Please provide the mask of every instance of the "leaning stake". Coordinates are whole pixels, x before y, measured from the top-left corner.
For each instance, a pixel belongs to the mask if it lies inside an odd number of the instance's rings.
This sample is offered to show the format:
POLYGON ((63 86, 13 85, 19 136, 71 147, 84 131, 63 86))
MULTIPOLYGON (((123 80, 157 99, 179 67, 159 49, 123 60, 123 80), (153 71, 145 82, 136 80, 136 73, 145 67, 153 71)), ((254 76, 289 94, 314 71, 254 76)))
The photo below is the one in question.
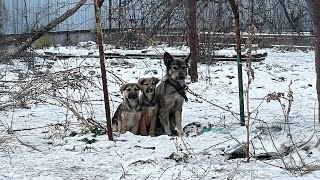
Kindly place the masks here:
POLYGON ((239 95, 240 113, 240 122, 241 126, 245 126, 244 109, 243 88, 242 72, 241 55, 241 48, 240 29, 239 10, 238 6, 238 2, 235 1, 237 0, 229 0, 234 16, 235 20, 235 24, 236 42, 237 62, 238 72, 238 77, 239 95))
POLYGON ((96 21, 97 41, 99 49, 99 53, 101 70, 102 79, 104 98, 105 110, 106 114, 107 128, 107 132, 109 140, 113 140, 111 124, 110 108, 109 101, 108 91, 107 84, 106 69, 104 59, 105 59, 103 45, 103 37, 101 21, 101 8, 103 1, 104 0, 94 0, 95 13, 96 21))

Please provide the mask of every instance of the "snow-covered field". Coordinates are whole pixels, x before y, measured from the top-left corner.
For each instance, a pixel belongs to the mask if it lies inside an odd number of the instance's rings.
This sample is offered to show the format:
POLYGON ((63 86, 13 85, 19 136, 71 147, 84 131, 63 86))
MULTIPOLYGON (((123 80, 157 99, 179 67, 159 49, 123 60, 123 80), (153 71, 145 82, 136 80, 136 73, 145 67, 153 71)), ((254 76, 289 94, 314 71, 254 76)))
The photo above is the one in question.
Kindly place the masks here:
MULTIPOLYGON (((128 132, 115 137, 115 141, 109 141, 106 135, 96 135, 81 126, 74 113, 59 101, 59 96, 67 97, 70 106, 86 118, 91 118, 105 125, 105 116, 102 98, 99 58, 75 58, 63 59, 37 58, 36 69, 28 71, 27 63, 15 60, 10 64, 0 64, 1 74, 0 89, 1 93, 0 130, 0 179, 171 179, 320 179, 318 130, 316 97, 314 59, 314 52, 284 52, 267 48, 268 55, 264 61, 252 63, 255 77, 249 88, 249 104, 251 113, 250 132, 250 151, 253 156, 247 164, 244 158, 229 159, 233 151, 246 141, 246 130, 239 122, 239 111, 237 69, 236 62, 217 62, 210 65, 198 64, 199 82, 188 84, 190 90, 200 96, 188 94, 189 102, 183 105, 183 125, 198 121, 203 125, 211 124, 212 128, 207 128, 200 134, 191 134, 182 138, 165 136, 153 137, 137 136, 128 132), (34 98, 27 98, 23 104, 15 108, 5 105, 20 101, 11 97, 25 98, 31 94, 22 94, 33 88, 34 98), (55 91, 56 84, 70 78, 77 88, 61 88, 55 91), (293 99, 287 122, 285 123, 288 100, 289 84, 293 94, 293 99), (267 95, 273 93, 285 93, 280 99, 282 104, 277 100, 266 101, 267 95), (47 76, 62 78, 52 83, 47 76), (13 93, 8 92, 20 92, 24 97, 17 96, 13 93), (268 153, 272 158, 261 158, 268 153), (24 86, 19 85, 16 81, 24 82, 24 86), (75 77, 84 80, 76 82, 75 77)), ((108 84, 112 114, 121 100, 119 89, 121 81, 130 82, 137 82, 138 78, 152 75, 161 78, 165 68, 160 59, 106 59, 108 74, 108 84)), ((98 53, 96 48, 93 44, 86 47, 82 46, 52 48, 37 50, 38 53, 50 52, 87 55, 98 53)), ((156 52, 185 53, 187 49, 162 47, 156 52)), ((243 67, 244 86, 246 91, 247 79, 244 62, 243 67)))

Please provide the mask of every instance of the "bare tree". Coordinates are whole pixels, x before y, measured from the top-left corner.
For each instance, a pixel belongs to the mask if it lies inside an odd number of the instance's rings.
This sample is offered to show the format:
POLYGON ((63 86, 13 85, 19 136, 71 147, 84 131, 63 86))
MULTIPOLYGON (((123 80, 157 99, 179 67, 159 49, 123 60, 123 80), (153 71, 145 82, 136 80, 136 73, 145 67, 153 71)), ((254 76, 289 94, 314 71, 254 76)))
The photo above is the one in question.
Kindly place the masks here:
POLYGON ((4 12, 3 7, 2 9, 3 5, 3 2, 0 0, 0 35, 2 32, 1 31, 3 27, 4 12))
POLYGON ((28 39, 23 42, 13 51, 2 56, 1 59, 6 59, 10 57, 14 56, 19 53, 26 50, 27 48, 31 46, 31 44, 45 34, 51 30, 59 24, 64 21, 75 13, 81 6, 85 4, 87 0, 80 0, 75 6, 67 11, 59 17, 55 19, 47 25, 44 27, 43 27, 36 32, 31 35, 28 39))
POLYGON ((318 103, 318 119, 320 123, 320 1, 318 0, 306 0, 313 22, 314 27, 315 45, 315 60, 316 78, 316 84, 318 103))
POLYGON ((291 24, 292 30, 293 30, 298 33, 300 33, 300 31, 299 27, 296 26, 293 20, 294 16, 293 18, 291 14, 290 16, 286 6, 285 1, 286 0, 279 0, 279 2, 283 10, 285 16, 289 22, 290 26, 291 24))
POLYGON ((176 7, 180 5, 181 0, 174 0, 170 5, 163 13, 159 19, 157 20, 156 24, 152 27, 151 28, 151 32, 150 30, 149 36, 151 37, 156 34, 156 33, 164 22, 164 21, 168 20, 168 19, 170 15, 176 7))

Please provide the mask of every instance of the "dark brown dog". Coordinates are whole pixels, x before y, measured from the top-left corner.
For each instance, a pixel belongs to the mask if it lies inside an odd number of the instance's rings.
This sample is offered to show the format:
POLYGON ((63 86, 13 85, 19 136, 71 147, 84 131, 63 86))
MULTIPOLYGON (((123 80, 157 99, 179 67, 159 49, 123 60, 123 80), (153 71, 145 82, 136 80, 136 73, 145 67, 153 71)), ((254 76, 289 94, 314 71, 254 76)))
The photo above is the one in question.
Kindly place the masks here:
POLYGON ((126 83, 126 84, 121 85, 120 90, 123 95, 123 101, 118 107, 112 119, 113 129, 116 130, 121 134, 127 132, 125 131, 129 131, 134 134, 138 134, 141 116, 142 112, 139 99, 139 95, 142 88, 141 84, 135 83, 126 83))
POLYGON ((140 123, 140 134, 143 135, 147 135, 154 136, 155 134, 156 122, 158 109, 158 105, 156 99, 156 94, 155 92, 157 83, 161 80, 155 77, 151 77, 153 78, 142 78, 138 80, 138 82, 142 87, 142 93, 140 96, 140 100, 142 111, 142 113, 140 123))

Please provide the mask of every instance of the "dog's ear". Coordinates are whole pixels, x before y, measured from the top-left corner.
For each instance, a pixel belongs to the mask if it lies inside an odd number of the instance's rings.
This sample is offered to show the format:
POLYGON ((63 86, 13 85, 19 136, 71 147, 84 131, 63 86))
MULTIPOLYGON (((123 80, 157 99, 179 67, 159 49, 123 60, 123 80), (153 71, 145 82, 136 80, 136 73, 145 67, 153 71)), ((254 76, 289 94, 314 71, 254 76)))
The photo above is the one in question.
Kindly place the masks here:
POLYGON ((137 83, 137 86, 139 90, 142 90, 143 88, 141 84, 137 83))
POLYGON ((146 78, 141 78, 138 80, 138 84, 142 85, 144 83, 145 79, 146 78))
POLYGON ((121 95, 126 88, 127 88, 128 84, 126 83, 124 84, 120 87, 121 95))
POLYGON ((191 59, 191 53, 184 59, 186 60, 184 60, 187 65, 189 64, 189 60, 191 59))
POLYGON ((160 79, 156 77, 152 77, 152 78, 156 85, 160 80, 160 79))
POLYGON ((166 67, 169 67, 172 61, 173 61, 173 57, 167 52, 165 52, 164 57, 164 63, 166 67))

